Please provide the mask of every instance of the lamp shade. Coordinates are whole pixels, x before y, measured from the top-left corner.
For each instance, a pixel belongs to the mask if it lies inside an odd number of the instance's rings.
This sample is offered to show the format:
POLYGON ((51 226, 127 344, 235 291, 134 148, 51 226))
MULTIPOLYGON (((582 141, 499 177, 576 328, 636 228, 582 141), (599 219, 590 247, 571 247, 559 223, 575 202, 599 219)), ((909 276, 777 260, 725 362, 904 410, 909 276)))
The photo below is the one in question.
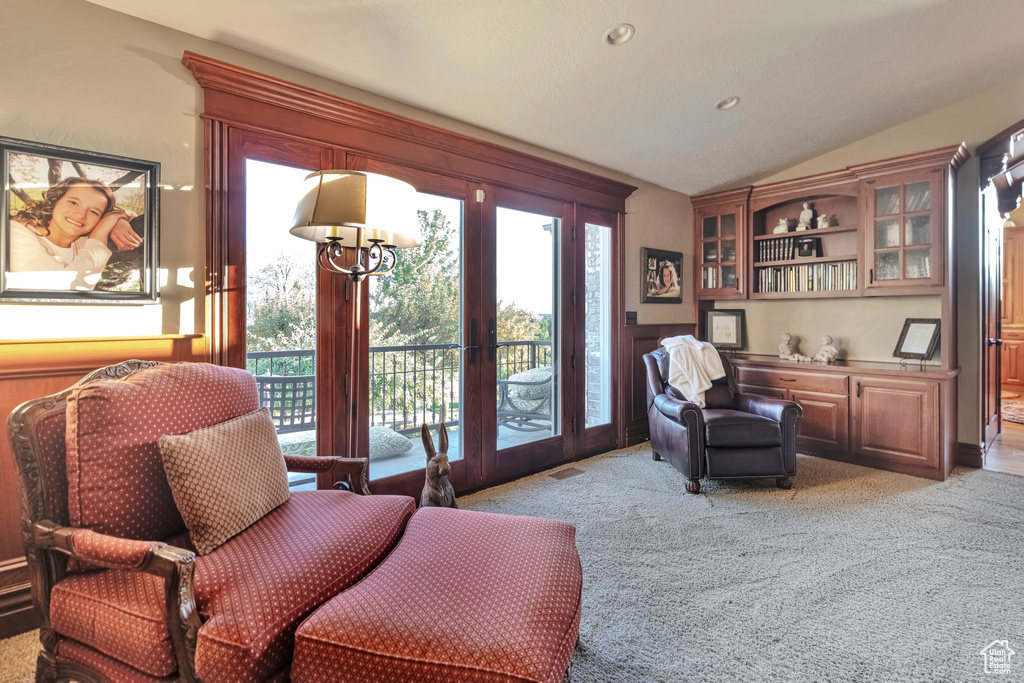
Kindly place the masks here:
POLYGON ((298 203, 290 232, 299 237, 320 243, 335 240, 347 247, 367 247, 371 240, 380 241, 385 245, 400 248, 420 246, 421 242, 419 222, 415 202, 416 190, 408 183, 380 174, 342 170, 326 170, 313 173, 306 177, 304 194, 298 203), (357 232, 362 229, 362 244, 356 244, 357 232))

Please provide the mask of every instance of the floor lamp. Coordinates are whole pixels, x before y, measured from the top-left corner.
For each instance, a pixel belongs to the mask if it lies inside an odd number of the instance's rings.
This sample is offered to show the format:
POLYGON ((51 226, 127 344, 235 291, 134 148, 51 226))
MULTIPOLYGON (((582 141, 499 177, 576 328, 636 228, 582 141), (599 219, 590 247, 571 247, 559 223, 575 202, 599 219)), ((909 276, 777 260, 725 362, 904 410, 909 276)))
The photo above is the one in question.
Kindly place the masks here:
MULTIPOLYGON (((298 203, 290 232, 298 237, 319 243, 316 256, 320 267, 328 272, 346 275, 353 283, 356 306, 349 331, 349 337, 353 350, 357 343, 360 299, 359 283, 367 277, 384 275, 396 268, 398 249, 420 246, 421 242, 419 221, 416 209, 416 190, 410 184, 381 174, 341 170, 326 170, 313 173, 306 177, 303 195, 298 203)), ((358 377, 356 355, 352 352, 350 374, 352 378, 358 377)), ((355 434, 354 422, 350 427, 349 439, 355 434)))

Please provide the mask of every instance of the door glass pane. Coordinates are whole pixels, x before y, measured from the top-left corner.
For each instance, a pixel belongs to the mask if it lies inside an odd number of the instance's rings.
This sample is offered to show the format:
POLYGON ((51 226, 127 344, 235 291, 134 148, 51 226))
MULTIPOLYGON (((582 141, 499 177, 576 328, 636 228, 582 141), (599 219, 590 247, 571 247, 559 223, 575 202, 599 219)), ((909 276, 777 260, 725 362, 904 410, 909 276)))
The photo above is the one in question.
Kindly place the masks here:
POLYGON ((876 221, 876 225, 875 248, 881 248, 896 247, 900 246, 900 237, 899 233, 900 223, 899 219, 889 219, 887 220, 876 221))
POLYGON ((718 242, 703 243, 703 263, 712 263, 718 260, 718 242))
POLYGON ((558 302, 559 287, 558 248, 560 222, 558 218, 498 207, 496 218, 497 383, 496 392, 497 414, 497 449, 504 449, 559 434, 560 381, 558 344, 560 325, 558 302))
POLYGON ((387 275, 367 278, 362 284, 369 287, 369 451, 371 480, 425 468, 426 458, 420 435, 421 425, 427 424, 437 445, 436 429, 443 418, 448 432, 450 462, 464 457, 460 447, 462 432, 462 353, 456 348, 461 342, 461 255, 463 206, 460 200, 417 192, 417 206, 423 244, 419 247, 399 250, 396 268, 387 275))
POLYGON ((912 183, 906 185, 906 213, 930 210, 931 206, 930 197, 930 191, 931 185, 930 180, 912 183))
POLYGON ((876 189, 876 215, 880 216, 900 214, 900 186, 896 186, 876 189))
POLYGON ((726 240, 721 243, 721 262, 734 262, 736 259, 736 244, 734 240, 726 240))
POLYGON ((892 280, 899 279, 899 252, 894 251, 892 252, 875 253, 875 280, 892 280))
POLYGON ((926 244, 930 243, 931 230, 929 214, 921 216, 911 217, 906 219, 905 244, 909 245, 926 244))
POLYGON ((735 236, 736 232, 736 218, 735 214, 724 214, 720 216, 721 228, 721 237, 728 237, 735 236))
POLYGON ((611 228, 587 223, 585 230, 585 426, 590 427, 611 422, 611 240, 612 233, 611 228))
POLYGON ((713 266, 703 268, 702 278, 703 288, 706 289, 713 289, 717 287, 717 268, 713 266))
POLYGON ((703 230, 703 238, 714 238, 718 236, 717 225, 717 216, 711 216, 707 217, 704 217, 702 222, 703 230))
POLYGON ((926 279, 930 277, 930 248, 907 250, 905 254, 906 279, 926 279))
POLYGON ((722 266, 722 287, 727 288, 737 288, 736 266, 722 266))
MULTIPOLYGON (((246 186, 246 368, 256 376, 261 406, 269 407, 282 450, 285 454, 316 455, 316 245, 295 237, 282 227, 290 225, 299 198, 303 195, 304 179, 310 171, 261 161, 245 160, 246 186)), ((288 473, 291 489, 316 489, 316 474, 288 473)))

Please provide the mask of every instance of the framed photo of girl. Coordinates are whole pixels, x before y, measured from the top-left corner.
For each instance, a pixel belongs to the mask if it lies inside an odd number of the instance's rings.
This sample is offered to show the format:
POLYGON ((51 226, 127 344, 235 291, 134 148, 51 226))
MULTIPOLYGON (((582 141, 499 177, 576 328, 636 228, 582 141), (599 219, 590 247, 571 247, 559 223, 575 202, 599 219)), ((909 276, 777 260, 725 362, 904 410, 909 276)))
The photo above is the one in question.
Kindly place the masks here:
POLYGON ((682 254, 677 252, 646 248, 641 248, 641 303, 682 303, 681 277, 682 273, 682 254))
POLYGON ((0 240, 0 301, 42 303, 155 303, 158 299, 159 163, 0 137, 4 191, 0 200, 2 236, 0 240))

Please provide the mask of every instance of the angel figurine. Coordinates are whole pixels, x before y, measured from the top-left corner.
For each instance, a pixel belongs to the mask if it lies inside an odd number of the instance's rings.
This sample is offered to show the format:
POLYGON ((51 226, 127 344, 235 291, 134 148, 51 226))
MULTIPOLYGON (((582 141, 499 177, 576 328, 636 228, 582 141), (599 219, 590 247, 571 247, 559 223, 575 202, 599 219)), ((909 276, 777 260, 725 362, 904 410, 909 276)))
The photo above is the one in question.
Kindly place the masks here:
POLYGON ((839 352, 833 343, 834 341, 832 336, 828 335, 824 335, 821 339, 822 346, 821 348, 814 358, 814 360, 824 363, 831 363, 838 359, 839 352))
POLYGON ((830 223, 828 214, 823 213, 818 216, 817 221, 817 228, 820 229, 828 228, 830 223))
POLYGON ((788 333, 782 333, 781 342, 778 347, 780 359, 790 359, 793 355, 794 351, 792 341, 792 335, 788 333))

